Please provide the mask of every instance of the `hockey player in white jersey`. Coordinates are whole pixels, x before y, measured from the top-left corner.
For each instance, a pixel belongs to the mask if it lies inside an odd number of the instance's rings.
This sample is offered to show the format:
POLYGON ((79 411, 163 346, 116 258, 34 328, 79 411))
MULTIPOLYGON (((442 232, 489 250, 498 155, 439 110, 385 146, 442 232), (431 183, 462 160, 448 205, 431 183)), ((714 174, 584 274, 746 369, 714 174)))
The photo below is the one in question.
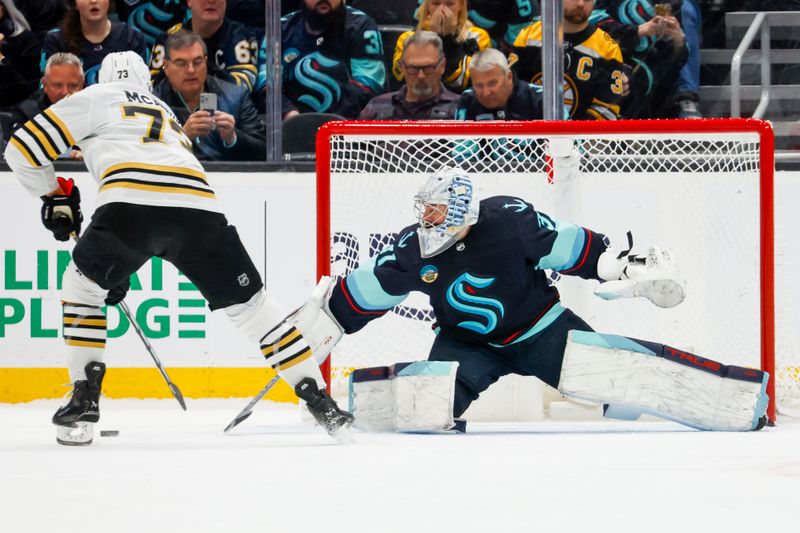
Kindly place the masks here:
POLYGON ((59 443, 70 445, 90 444, 99 414, 98 403, 105 367, 102 361, 106 340, 106 318, 102 310, 109 291, 123 283, 154 255, 174 263, 199 289, 213 310, 222 308, 243 334, 259 344, 267 362, 305 400, 313 416, 333 436, 350 426, 353 417, 338 407, 326 392, 317 362, 326 356, 324 343, 309 342, 295 326, 281 322, 286 313, 263 290, 263 284, 234 227, 228 224, 198 160, 192 155, 190 142, 169 107, 150 93, 150 72, 140 57, 131 51, 107 55, 102 64, 98 84, 63 99, 29 121, 14 133, 5 152, 6 161, 24 186, 43 201, 42 222, 60 241, 80 233, 82 218, 79 193, 72 180, 56 179, 51 161, 70 146, 80 144, 86 166, 99 185, 95 213, 73 251, 73 261, 64 274, 62 298, 64 335, 70 379, 75 384, 71 398, 53 417, 59 443))

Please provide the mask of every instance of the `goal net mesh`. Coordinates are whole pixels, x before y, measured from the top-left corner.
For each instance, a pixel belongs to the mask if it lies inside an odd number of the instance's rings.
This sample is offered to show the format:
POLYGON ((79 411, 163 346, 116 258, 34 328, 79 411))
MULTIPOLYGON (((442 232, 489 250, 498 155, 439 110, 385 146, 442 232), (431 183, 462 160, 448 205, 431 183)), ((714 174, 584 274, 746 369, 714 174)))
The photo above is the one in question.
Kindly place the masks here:
MULTIPOLYGON (((329 183, 330 235, 319 237, 330 239, 330 275, 343 277, 393 243, 397 231, 414 222, 413 195, 426 176, 444 165, 459 166, 472 176, 479 199, 499 194, 519 197, 532 203, 537 210, 606 234, 615 245, 626 245, 626 232, 632 231, 635 251, 644 251, 651 243, 672 251, 688 287, 685 302, 672 309, 659 309, 643 299, 604 301, 591 294, 596 282, 550 274, 565 303, 597 330, 668 344, 729 364, 761 367, 761 190, 760 137, 757 131, 718 133, 689 132, 647 133, 581 133, 582 126, 574 122, 573 131, 555 134, 469 132, 430 133, 423 128, 395 133, 336 133, 329 136, 330 158, 318 172, 329 183)), ((356 334, 344 337, 331 356, 332 389, 341 393, 349 373, 358 368, 426 358, 434 336, 431 328, 433 316, 424 294, 412 293, 403 303, 356 334)), ((778 338, 777 374, 778 402, 797 408, 798 361, 793 357, 794 339, 778 338)))

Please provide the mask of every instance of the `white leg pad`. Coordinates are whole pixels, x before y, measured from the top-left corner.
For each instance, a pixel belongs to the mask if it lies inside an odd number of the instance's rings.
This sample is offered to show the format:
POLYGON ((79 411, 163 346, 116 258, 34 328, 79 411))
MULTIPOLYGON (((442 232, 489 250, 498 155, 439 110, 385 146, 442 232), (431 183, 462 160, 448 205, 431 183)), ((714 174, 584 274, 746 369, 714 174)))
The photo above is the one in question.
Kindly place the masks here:
POLYGON ((389 367, 376 367, 355 370, 350 377, 350 398, 349 409, 355 417, 354 427, 366 431, 428 432, 445 431, 454 428, 453 407, 455 388, 455 379, 458 362, 419 361, 410 363, 398 363, 389 367))
POLYGON ((768 398, 765 391, 769 375, 761 370, 725 365, 663 345, 620 336, 578 331, 570 331, 566 348, 558 390, 569 397, 610 404, 612 413, 626 411, 631 414, 637 411, 665 418, 702 430, 746 431, 755 429, 759 420, 766 413, 768 398))

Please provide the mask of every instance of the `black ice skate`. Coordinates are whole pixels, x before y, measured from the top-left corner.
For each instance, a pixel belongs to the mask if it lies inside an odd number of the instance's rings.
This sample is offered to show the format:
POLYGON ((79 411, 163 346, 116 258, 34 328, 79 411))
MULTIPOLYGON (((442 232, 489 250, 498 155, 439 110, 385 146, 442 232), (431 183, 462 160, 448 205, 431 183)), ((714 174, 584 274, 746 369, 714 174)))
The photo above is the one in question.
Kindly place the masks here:
POLYGON ((300 381, 295 387, 295 391, 298 397, 306 402, 308 409, 315 419, 326 431, 330 435, 339 441, 350 441, 348 429, 355 419, 352 414, 339 408, 336 403, 329 395, 326 390, 320 390, 314 379, 307 377, 300 381))
POLYGON ((106 370, 104 363, 92 362, 85 366, 86 380, 79 380, 75 382, 71 397, 67 404, 59 408, 52 418, 52 422, 60 428, 57 434, 57 440, 60 444, 71 445, 83 445, 90 444, 92 440, 92 425, 99 421, 99 400, 102 381, 106 370))

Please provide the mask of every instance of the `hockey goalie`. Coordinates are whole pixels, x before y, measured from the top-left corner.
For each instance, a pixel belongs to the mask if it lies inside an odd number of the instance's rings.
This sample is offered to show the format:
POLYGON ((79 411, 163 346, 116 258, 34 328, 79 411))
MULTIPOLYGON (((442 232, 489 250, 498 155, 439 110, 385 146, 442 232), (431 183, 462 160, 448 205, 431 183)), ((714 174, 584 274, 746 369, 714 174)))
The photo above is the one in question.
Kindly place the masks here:
POLYGON ((350 398, 356 426, 368 430, 431 431, 451 429, 473 401, 503 375, 514 374, 537 377, 570 398, 603 404, 605 416, 630 420, 645 412, 703 430, 749 431, 761 429, 766 420, 768 374, 759 370, 730 366, 656 342, 594 332, 590 325, 561 303, 557 289, 547 283, 546 270, 600 282, 593 292, 603 299, 644 298, 665 309, 683 302, 686 283, 679 277, 672 254, 652 245, 643 255, 631 254, 632 237, 624 248, 613 247, 605 235, 537 211, 532 204, 516 197, 496 196, 479 201, 474 195, 472 180, 462 169, 444 167, 427 178, 414 199, 418 222, 399 231, 396 242, 336 283, 324 277, 310 300, 292 318, 313 347, 316 342, 326 342, 328 351, 342 335, 354 333, 404 300, 412 290, 427 294, 435 314, 436 335, 427 360, 358 370, 351 375, 350 398))

